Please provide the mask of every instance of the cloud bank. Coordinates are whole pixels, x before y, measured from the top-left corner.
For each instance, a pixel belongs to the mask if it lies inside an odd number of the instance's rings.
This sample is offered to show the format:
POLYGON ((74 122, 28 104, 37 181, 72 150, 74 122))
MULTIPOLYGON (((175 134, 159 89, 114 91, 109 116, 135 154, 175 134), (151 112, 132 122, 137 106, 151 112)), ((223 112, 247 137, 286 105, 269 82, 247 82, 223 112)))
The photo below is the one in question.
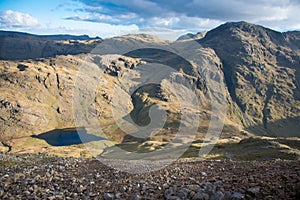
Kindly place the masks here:
POLYGON ((0 13, 0 28, 6 29, 9 28, 24 28, 35 27, 39 25, 38 20, 30 15, 25 13, 19 12, 17 11, 7 10, 0 13))
POLYGON ((294 29, 300 29, 300 1, 298 0, 255 0, 251 1, 245 0, 228 0, 224 1, 216 0, 194 0, 190 1, 182 0, 133 0, 129 1, 119 0, 73 0, 81 3, 82 7, 75 10, 81 15, 75 16, 71 16, 65 19, 72 20, 89 21, 102 23, 117 24, 121 24, 125 25, 134 24, 142 28, 150 28, 148 27, 178 30, 207 30, 227 21, 246 21, 263 25, 279 30, 294 29))
POLYGON ((250 1, 242 0, 180 0, 132 0, 128 1, 124 0, 63 0, 57 6, 57 2, 50 6, 37 5, 33 2, 25 3, 32 9, 22 10, 22 7, 12 6, 8 7, 0 13, 0 29, 23 31, 41 34, 59 33, 80 34, 88 34, 92 36, 109 37, 131 33, 147 33, 156 35, 164 39, 175 39, 179 36, 188 32, 193 33, 210 30, 225 22, 234 21, 245 21, 261 25, 279 31, 300 30, 300 0, 254 0, 250 1), (40 7, 44 12, 38 10, 40 7))

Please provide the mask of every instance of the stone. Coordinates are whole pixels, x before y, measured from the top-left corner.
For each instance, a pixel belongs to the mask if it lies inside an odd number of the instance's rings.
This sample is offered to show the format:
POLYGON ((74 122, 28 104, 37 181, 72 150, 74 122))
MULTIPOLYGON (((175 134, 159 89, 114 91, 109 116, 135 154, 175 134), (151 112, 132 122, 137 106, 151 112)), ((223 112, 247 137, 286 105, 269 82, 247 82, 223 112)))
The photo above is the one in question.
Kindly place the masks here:
POLYGON ((257 197, 260 191, 260 187, 252 187, 247 190, 247 191, 250 195, 255 197, 256 195, 257 197))
POLYGON ((124 192, 128 189, 124 186, 121 186, 119 190, 119 191, 123 193, 124 192))
POLYGON ((214 183, 214 187, 215 185, 217 189, 222 188, 223 187, 223 183, 220 181, 218 181, 214 183))
POLYGON ((28 190, 28 191, 33 192, 34 191, 33 187, 29 187, 28 190))
POLYGON ((224 200, 230 200, 232 196, 232 193, 230 191, 226 191, 224 194, 224 200))
POLYGON ((176 196, 170 196, 170 197, 166 199, 168 200, 182 200, 180 197, 176 196))
POLYGON ((196 184, 192 184, 194 185, 186 185, 185 188, 193 191, 197 191, 198 190, 200 186, 196 184))
POLYGON ((197 192, 193 197, 192 199, 195 200, 209 200, 209 195, 205 193, 201 193, 197 192))
POLYGON ((51 196, 46 198, 48 199, 46 200, 55 200, 56 198, 56 196, 51 196))
POLYGON ((165 198, 168 198, 174 194, 174 192, 172 188, 168 188, 170 189, 166 189, 164 193, 165 198))
POLYGON ((204 172, 199 173, 203 176, 207 176, 207 174, 208 173, 204 172))
POLYGON ((231 197, 232 200, 236 200, 245 199, 245 195, 239 192, 234 192, 231 197))
POLYGON ((116 200, 117 198, 118 200, 123 198, 121 196, 123 195, 121 193, 117 193, 114 195, 116 200))
POLYGON ((98 195, 95 193, 89 193, 89 196, 92 197, 96 197, 98 195))
POLYGON ((224 194, 222 192, 218 191, 217 192, 212 194, 210 198, 210 200, 222 200, 224 198, 224 194))
POLYGON ((105 200, 114 200, 115 199, 115 195, 111 193, 104 193, 104 196, 103 196, 105 200))
POLYGON ((143 198, 138 194, 133 194, 130 199, 133 200, 140 200, 143 198))
POLYGON ((181 190, 177 193, 177 197, 179 197, 181 199, 186 199, 188 195, 187 191, 181 190))

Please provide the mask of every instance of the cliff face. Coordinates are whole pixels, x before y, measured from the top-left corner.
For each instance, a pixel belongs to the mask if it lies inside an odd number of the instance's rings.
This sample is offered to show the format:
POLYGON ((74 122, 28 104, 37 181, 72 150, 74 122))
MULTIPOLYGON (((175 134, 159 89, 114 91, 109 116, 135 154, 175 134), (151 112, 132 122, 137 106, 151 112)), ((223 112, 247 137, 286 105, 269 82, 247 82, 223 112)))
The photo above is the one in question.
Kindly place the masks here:
POLYGON ((248 128, 258 134, 262 134, 288 136, 299 136, 300 124, 299 118, 300 114, 300 71, 299 32, 291 32, 281 33, 259 26, 242 22, 236 23, 227 23, 207 33, 205 38, 198 40, 203 46, 213 48, 223 63, 223 69, 227 85, 232 98, 238 105, 245 114, 248 128))
POLYGON ((56 59, 40 59, 33 61, 1 61, 1 68, 0 66, 1 76, 0 82, 1 88, 0 102, 1 118, 0 117, 1 135, 2 138, 11 138, 38 133, 50 129, 54 128, 60 125, 72 125, 72 115, 71 106, 73 78, 77 68, 78 62, 70 56, 64 56, 56 59))

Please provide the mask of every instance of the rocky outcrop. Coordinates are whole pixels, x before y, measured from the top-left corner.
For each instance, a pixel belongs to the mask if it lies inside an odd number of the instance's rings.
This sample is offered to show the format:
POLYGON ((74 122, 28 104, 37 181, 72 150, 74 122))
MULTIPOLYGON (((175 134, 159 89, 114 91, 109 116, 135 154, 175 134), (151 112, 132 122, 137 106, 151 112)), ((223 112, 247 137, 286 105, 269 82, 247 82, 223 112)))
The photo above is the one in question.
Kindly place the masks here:
MULTIPOLYGON (((42 133, 57 128, 72 127, 76 126, 73 115, 73 98, 77 77, 81 67, 88 65, 96 67, 99 71, 99 76, 103 75, 110 84, 106 87, 96 90, 95 103, 97 116, 99 116, 104 124, 106 119, 112 120, 111 112, 109 108, 111 91, 116 87, 121 88, 111 83, 117 80, 118 76, 110 73, 110 69, 118 68, 120 73, 127 68, 124 66, 136 66, 139 62, 138 60, 122 57, 117 57, 115 61, 111 59, 108 65, 99 60, 90 61, 94 58, 84 55, 72 56, 60 56, 53 58, 45 59, 29 60, 20 62, 16 61, 0 61, 0 69, 1 73, 0 84, 1 89, 0 104, 1 115, 0 113, 1 140, 4 140, 42 133)), ((84 80, 87 85, 89 80, 84 80)), ((124 107, 130 108, 130 105, 124 107)))

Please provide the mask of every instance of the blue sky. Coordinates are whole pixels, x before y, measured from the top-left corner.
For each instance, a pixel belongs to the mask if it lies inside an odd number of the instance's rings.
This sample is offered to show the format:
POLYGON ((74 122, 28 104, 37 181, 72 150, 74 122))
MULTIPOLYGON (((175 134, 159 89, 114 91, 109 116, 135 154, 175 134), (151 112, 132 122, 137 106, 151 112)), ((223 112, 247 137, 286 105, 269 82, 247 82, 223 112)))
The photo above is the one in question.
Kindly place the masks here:
POLYGON ((91 36, 109 37, 133 33, 148 33, 153 34, 165 39, 175 39, 180 35, 190 32, 194 33, 209 30, 227 21, 246 21, 262 25, 279 31, 300 30, 300 0, 222 0, 190 0, 132 0, 128 1, 124 0, 53 0, 49 1, 25 0, 0 0, 0 29, 7 30, 21 31, 39 34, 77 34, 75 35, 87 34, 91 36))

